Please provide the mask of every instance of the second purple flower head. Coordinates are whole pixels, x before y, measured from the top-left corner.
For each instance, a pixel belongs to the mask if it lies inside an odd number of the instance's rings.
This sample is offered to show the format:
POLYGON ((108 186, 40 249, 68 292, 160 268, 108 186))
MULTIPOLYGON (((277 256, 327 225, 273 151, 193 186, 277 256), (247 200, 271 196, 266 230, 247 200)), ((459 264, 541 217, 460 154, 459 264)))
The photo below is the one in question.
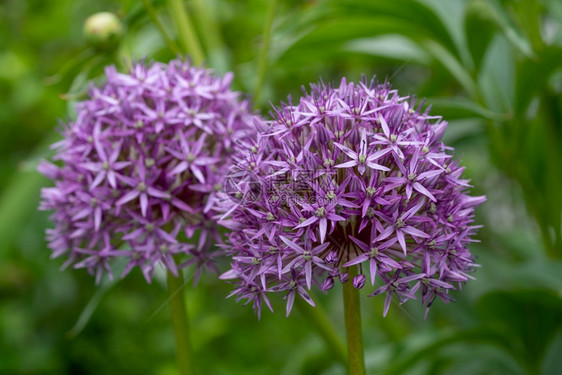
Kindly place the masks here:
POLYGON ((88 99, 77 104, 77 119, 64 127, 62 141, 54 146, 57 152, 53 159, 57 165, 43 161, 38 170, 55 182, 55 186, 42 189, 41 209, 54 211, 51 217, 56 226, 46 232, 54 257, 66 256, 66 265, 88 269, 99 280, 106 271, 111 277, 111 266, 116 258, 127 260, 123 276, 135 267, 140 267, 147 281, 151 280, 155 267, 160 263, 176 275, 177 269, 192 263, 208 264, 212 244, 220 239, 213 217, 213 208, 217 193, 223 190, 224 178, 231 161, 231 150, 234 144, 251 133, 257 118, 252 114, 248 104, 229 88, 233 75, 228 74, 222 78, 213 75, 211 71, 193 66, 188 62, 175 60, 166 65, 135 63, 129 74, 118 73, 113 67, 106 68, 106 82, 100 87, 92 87, 88 99))

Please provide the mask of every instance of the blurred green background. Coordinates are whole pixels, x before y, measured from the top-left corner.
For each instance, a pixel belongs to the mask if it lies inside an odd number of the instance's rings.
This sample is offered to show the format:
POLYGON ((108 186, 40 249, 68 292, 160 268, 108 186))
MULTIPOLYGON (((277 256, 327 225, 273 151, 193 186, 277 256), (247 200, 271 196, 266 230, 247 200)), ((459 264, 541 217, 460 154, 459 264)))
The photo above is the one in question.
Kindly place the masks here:
MULTIPOLYGON (((484 226, 472 248, 482 266, 456 299, 456 304, 435 303, 427 319, 417 301, 392 306, 387 318, 382 318, 383 297, 362 298, 368 373, 376 374, 562 374, 562 1, 556 0, 353 0, 345 1, 193 0, 186 2, 210 66, 220 72, 235 71, 235 89, 255 93, 267 11, 275 11, 270 46, 264 61, 263 89, 256 106, 265 113, 288 95, 299 96, 301 86, 322 79, 327 82, 377 75, 382 81, 387 77, 402 94, 415 93, 449 121, 445 142, 455 147, 475 188, 472 195, 486 194, 489 200, 477 210, 477 221, 484 226)), ((148 286, 138 271, 118 283, 99 286, 83 271, 58 271, 63 261, 51 259, 43 237, 49 214, 37 211, 40 187, 49 183, 34 171, 39 159, 50 155, 48 145, 57 139, 57 122, 72 118, 74 101, 80 99, 90 80, 100 80, 103 65, 141 59, 169 61, 181 45, 167 1, 3 0, 0 9, 0 374, 176 374, 173 341, 163 274, 148 286), (91 49, 82 34, 82 24, 91 13, 108 10, 117 14, 127 28, 119 50, 107 54, 91 49)), ((198 287, 186 290, 197 364, 201 374, 343 374, 345 368, 338 364, 310 323, 297 310, 287 319, 280 298, 274 298, 275 315, 266 311, 259 322, 251 310, 225 298, 231 287, 207 274, 198 287)), ((344 338, 341 287, 315 297, 344 338)))

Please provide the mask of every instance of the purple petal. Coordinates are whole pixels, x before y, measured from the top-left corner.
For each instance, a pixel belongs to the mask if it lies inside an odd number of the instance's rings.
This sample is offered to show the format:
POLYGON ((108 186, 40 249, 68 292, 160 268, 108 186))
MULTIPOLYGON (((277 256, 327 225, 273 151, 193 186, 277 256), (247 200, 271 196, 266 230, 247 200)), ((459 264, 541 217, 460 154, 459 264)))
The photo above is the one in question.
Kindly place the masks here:
POLYGON ((300 254, 304 253, 305 251, 303 248, 296 244, 292 241, 283 236, 278 237, 289 247, 293 249, 299 253, 300 254))
MULTIPOLYGON (((358 165, 358 163, 356 160, 352 160, 350 161, 336 165, 335 164, 334 168, 348 168, 353 167, 358 165)), ((364 171, 364 167, 363 165, 363 169, 364 171)))
POLYGON ((386 317, 387 314, 389 309, 392 298, 392 294, 391 293, 387 293, 384 304, 383 315, 383 317, 386 317))
POLYGON ((316 216, 312 216, 295 227, 294 229, 301 228, 309 226, 314 223, 318 221, 320 219, 316 216))
POLYGON ((289 316, 293 306, 296 293, 294 289, 292 289, 289 293, 287 297, 286 314, 287 318, 289 316))
POLYGON ((311 288, 312 280, 312 265, 310 261, 309 261, 305 263, 305 268, 304 266, 305 272, 306 282, 308 290, 312 289, 311 288))
POLYGON ((352 236, 349 236, 350 239, 365 252, 370 252, 370 247, 364 242, 352 236))
POLYGON ((187 170, 189 166, 188 162, 182 161, 174 168, 170 171, 170 174, 173 175, 179 174, 187 170))
POLYGON ((343 267, 350 267, 354 265, 359 264, 369 259, 369 258, 368 254, 362 254, 349 261, 344 264, 343 267))
POLYGON ((377 170, 386 171, 390 171, 390 168, 389 168, 385 166, 380 165, 373 162, 368 161, 367 160, 366 165, 372 169, 377 170))
POLYGON ((377 272, 378 265, 376 259, 372 258, 370 261, 370 269, 369 267, 371 282, 374 287, 375 284, 375 280, 377 272))
POLYGON ((327 227, 327 219, 325 218, 321 218, 319 221, 320 243, 324 243, 327 227))
POLYGON ((401 229, 397 229, 396 232, 396 236, 403 250, 405 257, 407 254, 407 249, 404 235, 401 229))
POLYGON ((146 193, 141 193, 140 196, 140 202, 141 210, 143 217, 145 217, 147 212, 148 206, 148 197, 146 193))
POLYGON ((435 202, 437 201, 436 199, 424 186, 417 182, 416 181, 413 185, 413 188, 422 194, 426 196, 435 202))
POLYGON ((137 190, 133 190, 131 191, 130 191, 121 198, 115 203, 117 206, 121 206, 130 201, 134 199, 139 196, 140 192, 137 190))
POLYGON ((414 237, 428 238, 431 236, 424 232, 411 226, 407 226, 400 229, 402 230, 402 231, 409 234, 414 237))

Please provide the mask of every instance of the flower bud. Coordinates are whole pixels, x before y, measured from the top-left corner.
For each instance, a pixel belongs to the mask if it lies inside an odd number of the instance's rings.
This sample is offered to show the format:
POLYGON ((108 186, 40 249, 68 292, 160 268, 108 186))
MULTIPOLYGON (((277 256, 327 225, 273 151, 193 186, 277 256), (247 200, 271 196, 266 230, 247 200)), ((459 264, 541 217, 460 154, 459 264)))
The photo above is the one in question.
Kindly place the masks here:
POLYGON ((357 275, 353 278, 353 285, 356 289, 360 289, 364 286, 366 279, 365 275, 361 274, 357 275))
POLYGON ((323 282, 321 286, 322 291, 327 291, 333 288, 334 284, 334 282, 333 278, 329 276, 323 282))
POLYGON ((85 36, 90 44, 97 49, 102 50, 110 50, 116 48, 123 33, 123 27, 121 22, 115 14, 107 12, 99 12, 87 18, 84 24, 83 31, 85 36))
POLYGON ((330 251, 325 259, 326 262, 329 263, 336 263, 338 259, 338 256, 336 251, 330 251))

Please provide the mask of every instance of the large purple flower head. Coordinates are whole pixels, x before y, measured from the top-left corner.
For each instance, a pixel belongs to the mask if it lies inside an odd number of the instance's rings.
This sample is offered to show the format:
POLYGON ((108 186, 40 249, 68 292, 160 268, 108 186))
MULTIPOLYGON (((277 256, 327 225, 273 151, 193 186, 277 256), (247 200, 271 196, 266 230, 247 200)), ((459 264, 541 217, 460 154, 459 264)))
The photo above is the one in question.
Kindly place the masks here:
POLYGON ((231 161, 231 150, 236 143, 252 131, 255 118, 246 102, 230 89, 232 75, 228 74, 222 78, 214 76, 212 72, 175 59, 167 65, 156 63, 136 63, 128 74, 118 73, 113 66, 106 69, 106 82, 100 87, 91 87, 88 100, 78 103, 76 120, 64 127, 64 139, 55 145, 57 152, 53 159, 57 165, 44 161, 39 168, 40 172, 55 181, 55 187, 43 188, 41 209, 54 211, 51 217, 56 227, 46 230, 53 257, 66 256, 66 265, 88 269, 99 281, 104 272, 111 274, 112 259, 123 257, 127 262, 123 275, 138 266, 150 283, 156 265, 162 264, 171 272, 177 275, 177 268, 193 263, 204 264, 212 255, 209 251, 213 242, 221 240, 212 217, 217 192, 221 191, 224 177, 231 161))
POLYGON ((464 168, 452 158, 451 149, 440 142, 447 122, 415 107, 415 98, 401 96, 387 84, 372 82, 348 83, 344 78, 336 89, 326 85, 312 85, 311 93, 301 97, 298 105, 284 105, 275 109, 270 129, 239 153, 232 175, 238 177, 239 199, 226 200, 222 222, 232 230, 226 247, 232 258, 231 269, 221 277, 232 280, 238 285, 232 294, 253 304, 259 314, 263 300, 271 310, 267 295, 271 292, 283 292, 286 298, 288 315, 297 294, 313 305, 308 292, 314 284, 325 291, 334 287, 334 281, 351 282, 357 288, 363 288, 367 281, 372 285, 373 295, 385 293, 384 316, 394 295, 401 304, 420 293, 422 304, 428 308, 437 296, 446 302, 452 299, 449 293, 468 279, 475 265, 467 247, 477 227, 472 225, 474 210, 486 198, 467 196, 468 181, 461 177, 464 168), (357 275, 348 281, 351 266, 357 275))

